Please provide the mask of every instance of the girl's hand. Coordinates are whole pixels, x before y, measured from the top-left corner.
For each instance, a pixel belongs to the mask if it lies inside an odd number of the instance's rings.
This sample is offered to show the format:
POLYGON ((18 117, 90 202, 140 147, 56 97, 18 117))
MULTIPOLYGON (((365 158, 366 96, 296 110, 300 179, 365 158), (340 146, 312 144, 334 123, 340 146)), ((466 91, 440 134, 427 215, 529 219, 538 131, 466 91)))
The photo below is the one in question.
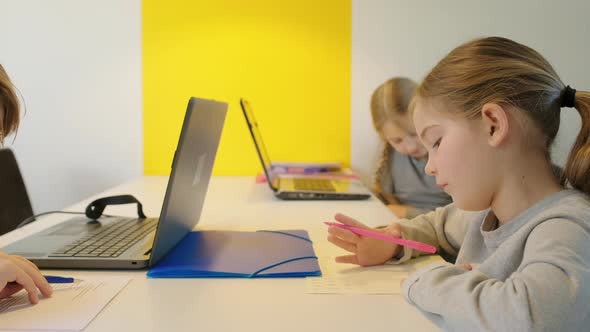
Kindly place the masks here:
POLYGON ((4 252, 0 252, 0 299, 7 298, 24 288, 28 292, 29 302, 35 304, 39 302, 38 289, 44 296, 49 297, 52 293, 52 288, 40 272, 36 265, 22 257, 13 255, 8 255, 4 252))
MULTIPOLYGON (((343 263, 355 264, 363 266, 380 265, 384 263, 399 253, 401 249, 398 245, 380 240, 355 234, 351 231, 333 226, 328 227, 328 241, 343 249, 352 253, 352 255, 348 255, 336 257, 336 262, 343 263)), ((366 229, 369 229, 397 237, 401 237, 401 226, 398 224, 392 224, 384 228, 376 229, 372 229, 354 219, 342 214, 335 214, 335 220, 343 224, 366 229)))

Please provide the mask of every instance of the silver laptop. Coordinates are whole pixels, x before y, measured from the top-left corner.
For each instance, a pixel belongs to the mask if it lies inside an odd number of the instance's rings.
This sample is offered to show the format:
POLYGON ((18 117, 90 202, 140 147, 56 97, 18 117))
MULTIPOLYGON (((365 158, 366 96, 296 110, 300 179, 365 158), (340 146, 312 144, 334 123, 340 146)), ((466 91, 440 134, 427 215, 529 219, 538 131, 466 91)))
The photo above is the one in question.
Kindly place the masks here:
POLYGON ((268 183, 273 192, 276 197, 287 200, 360 200, 370 198, 370 193, 360 180, 347 178, 329 179, 311 175, 276 174, 272 169, 272 162, 267 152, 252 109, 248 101, 244 99, 240 99, 240 104, 253 140, 268 183))
POLYGON ((124 269, 135 269, 154 265, 187 234, 195 227, 199 220, 207 190, 227 110, 227 103, 194 98, 189 101, 173 162, 167 188, 159 218, 150 218, 102 217, 95 221, 91 221, 85 217, 74 218, 27 237, 1 249, 9 253, 24 256, 42 268, 124 269))

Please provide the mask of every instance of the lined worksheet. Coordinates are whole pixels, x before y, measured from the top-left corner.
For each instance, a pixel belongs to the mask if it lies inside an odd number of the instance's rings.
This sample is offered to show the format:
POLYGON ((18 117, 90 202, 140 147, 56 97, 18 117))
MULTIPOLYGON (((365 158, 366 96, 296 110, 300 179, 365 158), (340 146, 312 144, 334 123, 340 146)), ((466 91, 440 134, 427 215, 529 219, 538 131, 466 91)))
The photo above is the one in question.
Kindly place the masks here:
POLYGON ((384 265, 368 267, 363 267, 346 264, 336 263, 333 256, 329 256, 319 257, 319 262, 322 273, 322 277, 306 277, 306 287, 307 293, 316 294, 401 294, 401 281, 413 272, 425 265, 442 261, 442 257, 435 255, 430 256, 424 256, 410 261, 410 263, 395 265, 384 265))
POLYGON ((41 331, 45 330, 80 331, 127 285, 131 278, 127 277, 90 277, 85 276, 78 282, 66 284, 53 284, 54 293, 50 298, 46 298, 41 295, 39 303, 35 305, 29 303, 27 294, 23 289, 9 298, 0 300, 0 330, 30 330, 41 331))

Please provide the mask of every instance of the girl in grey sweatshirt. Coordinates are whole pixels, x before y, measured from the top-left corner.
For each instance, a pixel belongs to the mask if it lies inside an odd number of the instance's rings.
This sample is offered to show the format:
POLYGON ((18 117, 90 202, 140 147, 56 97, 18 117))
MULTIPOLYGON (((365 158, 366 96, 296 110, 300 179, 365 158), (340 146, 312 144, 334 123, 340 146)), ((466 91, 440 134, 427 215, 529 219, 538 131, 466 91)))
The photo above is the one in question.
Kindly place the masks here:
MULTIPOLYGON (((411 107, 417 132, 428 151, 427 173, 436 177, 437 184, 452 196, 454 203, 410 220, 399 220, 377 231, 434 245, 440 253, 456 257, 456 264, 438 263, 420 269, 403 282, 403 293, 407 300, 446 331, 585 331, 590 325, 590 139, 590 93, 565 86, 549 63, 537 51, 506 38, 492 37, 471 41, 453 50, 434 67, 418 88, 411 107), (574 108, 581 114, 582 126, 561 177, 556 176, 549 157, 549 149, 558 131, 561 108, 574 108)), ((424 253, 355 234, 345 229, 330 226, 328 240, 352 254, 335 258, 337 262, 367 265, 405 262, 424 253)), ((342 223, 359 227, 367 226, 349 217, 339 214, 334 218, 342 223)))

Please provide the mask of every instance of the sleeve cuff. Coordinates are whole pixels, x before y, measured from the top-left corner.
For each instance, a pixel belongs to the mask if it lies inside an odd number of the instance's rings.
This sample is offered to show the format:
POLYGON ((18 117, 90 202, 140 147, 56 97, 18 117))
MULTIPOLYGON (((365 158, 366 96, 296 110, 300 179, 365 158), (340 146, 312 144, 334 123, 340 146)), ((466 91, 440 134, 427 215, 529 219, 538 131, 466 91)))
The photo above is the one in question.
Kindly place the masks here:
MULTIPOLYGON (((418 270, 411 274, 406 278, 402 284, 402 293, 404 297, 411 305, 417 305, 413 299, 417 297, 415 293, 412 297, 412 289, 415 284, 419 282, 420 279, 424 274, 436 269, 442 268, 444 267, 453 266, 453 264, 446 262, 437 262, 439 263, 434 263, 426 266, 418 270)), ((416 291, 414 288, 414 294, 416 291)))

